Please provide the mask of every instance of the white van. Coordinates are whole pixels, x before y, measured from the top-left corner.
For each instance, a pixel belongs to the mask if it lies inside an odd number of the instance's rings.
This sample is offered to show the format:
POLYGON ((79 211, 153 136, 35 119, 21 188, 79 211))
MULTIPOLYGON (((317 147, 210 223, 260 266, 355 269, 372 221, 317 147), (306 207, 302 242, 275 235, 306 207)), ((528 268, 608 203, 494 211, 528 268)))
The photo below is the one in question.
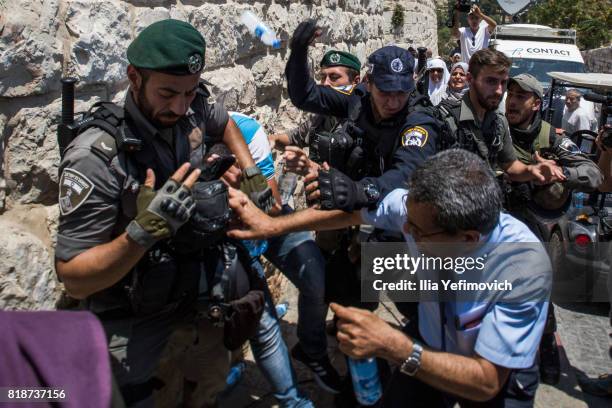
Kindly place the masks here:
POLYGON ((514 76, 523 73, 528 73, 536 77, 545 89, 550 87, 551 79, 547 73, 552 71, 579 73, 585 72, 585 64, 581 54, 576 44, 576 31, 571 29, 558 29, 540 25, 522 24, 498 25, 491 38, 490 47, 502 52, 512 60, 510 75, 514 76))
MULTIPOLYGON (((559 29, 541 25, 523 24, 511 24, 509 25, 498 25, 491 37, 489 47, 502 52, 512 60, 510 76, 526 73, 530 74, 537 78, 546 92, 552 83, 548 72, 586 73, 584 60, 576 44, 576 31, 572 29, 559 29)), ((555 127, 561 128, 561 120, 564 110, 564 94, 554 95, 553 106, 553 116, 551 122, 555 127)), ((583 99, 580 105, 589 112, 594 120, 595 114, 593 104, 583 99)), ((505 93, 504 98, 498 110, 503 113, 505 109, 505 93)), ((548 108, 548 98, 544 98, 544 104, 545 115, 548 108)))

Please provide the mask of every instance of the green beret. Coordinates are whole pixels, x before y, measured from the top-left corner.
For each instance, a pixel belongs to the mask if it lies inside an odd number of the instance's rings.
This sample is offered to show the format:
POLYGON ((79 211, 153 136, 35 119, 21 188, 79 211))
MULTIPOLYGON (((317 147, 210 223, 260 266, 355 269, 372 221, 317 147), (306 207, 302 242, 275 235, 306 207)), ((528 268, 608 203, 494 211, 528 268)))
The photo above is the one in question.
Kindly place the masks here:
POLYGON ((154 23, 145 28, 129 46, 127 52, 127 57, 130 64, 138 68, 149 69, 175 75, 190 75, 200 72, 203 68, 206 43, 202 35, 189 23, 173 19, 166 19, 154 23))
POLYGON ((323 57, 320 64, 321 67, 344 66, 355 70, 359 72, 361 69, 361 63, 359 59, 354 55, 350 53, 342 51, 334 50, 329 50, 323 57))

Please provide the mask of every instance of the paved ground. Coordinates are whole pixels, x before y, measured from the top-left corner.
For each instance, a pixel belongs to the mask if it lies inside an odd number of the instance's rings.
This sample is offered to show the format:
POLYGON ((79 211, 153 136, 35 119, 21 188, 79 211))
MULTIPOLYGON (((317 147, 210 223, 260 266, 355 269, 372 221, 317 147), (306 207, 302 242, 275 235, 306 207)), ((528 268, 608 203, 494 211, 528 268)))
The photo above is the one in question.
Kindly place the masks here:
MULTIPOLYGON (((566 408, 583 407, 602 408, 611 406, 611 400, 584 395, 577 386, 576 375, 583 373, 590 376, 594 376, 602 372, 612 372, 612 360, 608 357, 609 337, 609 330, 606 305, 575 304, 556 307, 560 341, 563 347, 563 372, 561 381, 557 386, 539 385, 535 407, 545 407, 566 408)), ((267 384, 249 355, 247 361, 247 370, 243 381, 231 394, 222 401, 221 408, 255 408, 276 406, 267 384)), ((312 379, 310 372, 299 363, 294 362, 301 388, 314 402, 316 407, 329 408, 333 407, 333 398, 318 388, 312 379)), ((282 324, 283 334, 290 348, 297 342, 296 333, 297 310, 296 305, 297 291, 289 283, 284 292, 285 298, 292 302, 282 324)), ((337 352, 335 339, 329 338, 329 349, 333 364, 344 374, 346 369, 341 353, 337 352)), ((389 321, 395 321, 392 313, 380 307, 377 312, 389 321)))

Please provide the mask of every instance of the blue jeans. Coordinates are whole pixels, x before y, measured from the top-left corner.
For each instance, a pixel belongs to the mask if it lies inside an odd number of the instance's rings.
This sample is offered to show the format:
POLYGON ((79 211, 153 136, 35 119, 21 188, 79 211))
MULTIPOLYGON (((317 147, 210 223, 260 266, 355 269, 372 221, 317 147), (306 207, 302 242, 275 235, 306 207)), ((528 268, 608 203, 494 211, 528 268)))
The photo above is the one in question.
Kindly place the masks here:
MULTIPOLYGON (((312 408, 313 404, 298 391, 296 377, 291 362, 286 344, 282 338, 280 325, 270 293, 266 285, 265 298, 266 302, 264 311, 255 335, 250 341, 252 351, 258 366, 272 387, 274 396, 279 402, 281 407, 291 408, 296 407, 305 407, 312 408)), ((259 261, 255 259, 253 265, 263 277, 264 271, 259 261)))
MULTIPOLYGON (((297 335, 302 349, 309 357, 317 359, 327 355, 327 342, 325 330, 325 322, 328 306, 324 301, 325 289, 325 260, 309 232, 296 232, 268 239, 269 246, 264 255, 277 268, 299 289, 298 308, 298 316, 297 335)), ((284 205, 282 213, 287 214, 293 212, 290 206, 284 205)))

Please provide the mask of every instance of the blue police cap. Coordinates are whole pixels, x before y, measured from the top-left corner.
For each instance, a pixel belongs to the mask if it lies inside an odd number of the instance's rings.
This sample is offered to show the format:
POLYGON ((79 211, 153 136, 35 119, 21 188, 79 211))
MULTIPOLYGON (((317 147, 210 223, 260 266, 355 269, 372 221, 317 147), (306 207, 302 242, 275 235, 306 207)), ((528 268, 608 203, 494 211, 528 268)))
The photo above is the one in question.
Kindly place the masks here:
POLYGON ((380 91, 387 92, 410 92, 414 87, 413 71, 414 67, 414 58, 408 50, 395 46, 385 46, 372 53, 368 58, 368 75, 380 91))

